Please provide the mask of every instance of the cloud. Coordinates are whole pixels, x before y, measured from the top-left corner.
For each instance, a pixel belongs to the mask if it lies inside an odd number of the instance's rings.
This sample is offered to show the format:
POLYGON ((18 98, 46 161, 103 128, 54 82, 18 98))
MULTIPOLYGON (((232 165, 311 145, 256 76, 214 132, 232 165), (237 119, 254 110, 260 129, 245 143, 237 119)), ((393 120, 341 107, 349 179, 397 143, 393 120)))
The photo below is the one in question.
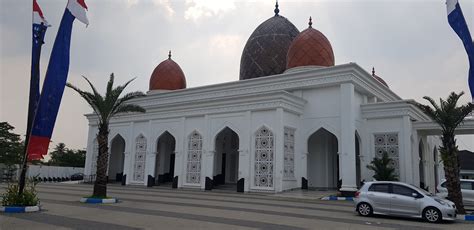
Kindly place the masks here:
MULTIPOLYGON (((170 0, 152 0, 153 5, 160 8, 163 8, 169 17, 171 17, 175 14, 175 10, 173 9, 171 5, 170 0)), ((128 8, 133 7, 139 4, 140 3, 139 0, 126 0, 126 5, 128 8)))
POLYGON ((243 41, 243 37, 238 35, 214 35, 216 36, 212 36, 209 40, 209 45, 211 55, 212 54, 218 54, 224 56, 230 56, 240 52, 241 44, 243 41))
POLYGON ((191 20, 196 21, 204 17, 208 17, 219 16, 219 15, 235 9, 235 0, 186 0, 186 9, 183 17, 187 20, 191 20))

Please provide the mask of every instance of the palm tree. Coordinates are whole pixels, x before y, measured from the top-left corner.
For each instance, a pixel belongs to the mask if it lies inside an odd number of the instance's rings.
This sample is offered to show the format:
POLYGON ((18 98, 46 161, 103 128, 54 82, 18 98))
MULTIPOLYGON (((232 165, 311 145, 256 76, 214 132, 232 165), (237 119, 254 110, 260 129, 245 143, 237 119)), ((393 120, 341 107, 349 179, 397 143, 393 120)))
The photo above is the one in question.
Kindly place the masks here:
POLYGON ((412 102, 441 127, 442 131, 441 139, 442 144, 439 149, 443 163, 447 183, 448 199, 454 202, 460 214, 464 214, 465 211, 462 200, 462 195, 460 185, 460 169, 458 159, 458 150, 455 137, 455 131, 459 124, 463 122, 464 118, 472 112, 474 108, 474 104, 470 103, 457 107, 458 99, 465 93, 463 92, 457 94, 453 92, 448 96, 447 100, 440 99, 440 104, 438 105, 432 98, 425 96, 424 99, 430 102, 432 107, 415 102, 412 102))
POLYGON ((375 172, 373 178, 377 180, 378 181, 396 181, 399 179, 398 178, 395 174, 395 170, 391 165, 392 159, 388 157, 388 155, 386 151, 384 151, 381 159, 376 157, 374 158, 373 159, 370 164, 365 167, 375 172))
POLYGON ((99 120, 98 127, 99 131, 97 135, 99 150, 97 162, 96 179, 94 184, 93 197, 98 197, 105 198, 107 193, 106 182, 107 184, 106 174, 108 163, 108 148, 109 122, 112 117, 118 113, 133 112, 145 112, 145 109, 138 105, 127 103, 126 102, 132 99, 145 96, 145 94, 139 91, 127 93, 123 97, 119 98, 122 92, 133 79, 120 86, 113 88, 114 78, 114 74, 112 73, 107 85, 105 97, 101 95, 87 78, 83 76, 90 86, 93 92, 92 93, 83 91, 67 82, 68 87, 76 91, 80 96, 86 100, 88 104, 92 107, 99 120))

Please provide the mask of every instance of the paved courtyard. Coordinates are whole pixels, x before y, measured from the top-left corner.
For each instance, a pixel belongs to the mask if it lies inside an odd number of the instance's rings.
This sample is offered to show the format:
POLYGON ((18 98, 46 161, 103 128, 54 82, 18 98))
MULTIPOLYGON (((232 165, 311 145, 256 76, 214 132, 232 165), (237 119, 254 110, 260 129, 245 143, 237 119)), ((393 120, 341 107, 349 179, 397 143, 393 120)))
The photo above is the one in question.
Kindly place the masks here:
MULTIPOLYGON (((230 191, 221 192, 217 191, 175 190, 168 188, 123 187, 119 185, 109 185, 109 195, 120 199, 121 203, 104 205, 90 204, 83 204, 77 201, 83 196, 91 194, 92 185, 48 183, 38 185, 39 195, 41 199, 42 211, 38 213, 20 214, 0 214, 0 230, 29 229, 115 229, 119 230, 140 229, 267 229, 275 230, 282 229, 418 229, 474 229, 474 224, 460 221, 437 224, 429 224, 419 220, 381 217, 364 218, 356 215, 353 209, 352 202, 344 201, 322 201, 314 199, 307 199, 296 191, 295 197, 270 194, 241 194, 230 191)), ((0 183, 0 191, 3 192, 6 185, 0 183)))

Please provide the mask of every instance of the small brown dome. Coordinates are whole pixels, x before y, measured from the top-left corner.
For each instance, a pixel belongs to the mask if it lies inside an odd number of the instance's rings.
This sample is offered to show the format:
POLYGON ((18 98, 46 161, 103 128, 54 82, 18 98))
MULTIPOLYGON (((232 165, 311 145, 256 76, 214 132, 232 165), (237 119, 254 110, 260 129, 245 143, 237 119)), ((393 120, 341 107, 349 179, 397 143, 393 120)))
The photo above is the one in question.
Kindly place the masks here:
POLYGON ((330 43, 328 39, 319 31, 313 28, 312 27, 312 22, 310 17, 309 24, 309 28, 301 32, 292 42, 288 51, 287 58, 287 69, 300 66, 335 66, 335 61, 334 54, 330 43))
POLYGON ((388 88, 389 88, 388 84, 380 77, 375 74, 375 68, 373 68, 372 71, 372 76, 378 81, 384 85, 388 88))
POLYGON ((168 59, 160 63, 154 70, 150 78, 149 90, 167 90, 186 89, 186 81, 185 76, 182 70, 178 64, 171 59, 171 50, 168 59))

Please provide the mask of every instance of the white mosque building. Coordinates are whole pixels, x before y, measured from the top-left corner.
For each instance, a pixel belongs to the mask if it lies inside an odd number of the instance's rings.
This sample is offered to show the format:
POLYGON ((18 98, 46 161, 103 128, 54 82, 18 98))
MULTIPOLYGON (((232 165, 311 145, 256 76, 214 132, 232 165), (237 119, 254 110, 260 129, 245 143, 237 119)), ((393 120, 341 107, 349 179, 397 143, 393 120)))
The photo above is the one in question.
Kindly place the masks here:
MULTIPOLYGON (((287 19, 281 16, 277 7, 273 16, 258 26, 248 40, 242 53, 239 81, 192 88, 186 88, 185 76, 179 65, 170 56, 156 67, 151 75, 149 89, 146 96, 133 102, 145 108, 147 113, 124 114, 111 119, 109 139, 110 155, 108 173, 109 181, 120 181, 124 185, 161 186, 169 185, 175 188, 192 188, 205 190, 231 188, 239 192, 280 192, 293 189, 336 189, 346 194, 354 193, 363 181, 372 180, 373 173, 365 167, 375 157, 379 157, 385 150, 393 160, 395 171, 401 181, 434 189, 442 174, 437 151, 439 129, 417 108, 391 90, 387 84, 373 72, 369 73, 355 63, 335 65, 333 50, 328 39, 309 22, 309 27, 301 32, 287 19)), ((94 114, 88 114, 89 126, 85 176, 95 175, 98 150, 96 138, 98 121, 94 114)))

